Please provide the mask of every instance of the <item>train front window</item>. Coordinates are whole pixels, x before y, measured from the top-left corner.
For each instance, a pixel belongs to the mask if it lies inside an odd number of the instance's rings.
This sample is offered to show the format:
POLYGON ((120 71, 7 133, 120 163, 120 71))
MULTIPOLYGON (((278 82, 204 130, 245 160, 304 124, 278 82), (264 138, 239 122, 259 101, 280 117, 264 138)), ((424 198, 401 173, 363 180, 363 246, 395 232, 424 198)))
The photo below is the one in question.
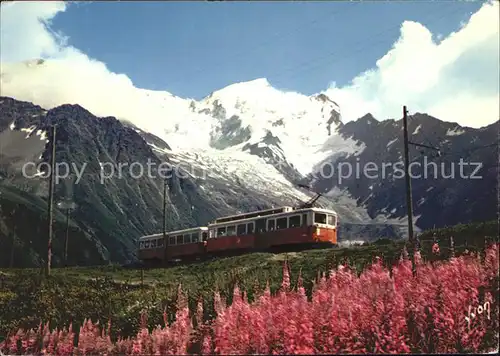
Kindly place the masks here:
POLYGON ((145 241, 144 244, 144 248, 147 249, 149 248, 149 241, 145 241))
POLYGON ((202 239, 203 241, 207 241, 208 236, 206 235, 208 235, 207 232, 202 232, 202 239))
POLYGON ((320 224, 326 224, 327 222, 327 215, 322 213, 315 213, 314 216, 314 222, 320 224))
POLYGON ((307 226, 307 214, 303 214, 302 217, 302 226, 307 226))
POLYGON ((199 234, 198 232, 196 233, 192 233, 191 236, 191 242, 193 243, 195 243, 199 242, 199 234))
POLYGON ((299 227, 301 222, 301 218, 300 215, 297 215, 289 217, 289 227, 291 228, 295 227, 299 227))
POLYGON ((328 225, 335 226, 336 224, 336 217, 333 215, 328 215, 328 225))
POLYGON ((138 248, 143 249, 144 249, 144 242, 141 241, 140 243, 140 247, 138 248))
POLYGON ((226 236, 226 227, 221 227, 217 229, 217 237, 224 236, 226 236))
POLYGON ((151 240, 150 243, 150 248, 156 248, 156 240, 151 240))
POLYGON ((185 234, 184 237, 184 243, 186 244, 191 243, 191 234, 185 234))
POLYGON ((275 220, 268 220, 268 224, 267 229, 269 231, 275 230, 275 220))
POLYGON ((287 227, 287 218, 285 217, 283 218, 278 218, 276 221, 276 226, 278 230, 281 229, 286 229, 287 227))

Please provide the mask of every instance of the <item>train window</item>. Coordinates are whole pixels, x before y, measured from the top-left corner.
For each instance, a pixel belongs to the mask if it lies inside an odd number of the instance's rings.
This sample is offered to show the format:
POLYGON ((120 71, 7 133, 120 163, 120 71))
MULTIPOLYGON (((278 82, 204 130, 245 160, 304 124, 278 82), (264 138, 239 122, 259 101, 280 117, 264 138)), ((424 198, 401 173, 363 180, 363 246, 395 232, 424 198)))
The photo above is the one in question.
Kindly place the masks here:
POLYGON ((144 248, 147 249, 149 248, 149 241, 145 241, 144 244, 144 248))
POLYGON ((269 221, 268 219, 267 230, 270 231, 275 230, 275 220, 271 219, 269 221))
POLYGON ((303 214, 302 217, 302 226, 307 226, 307 214, 303 214))
POLYGON ((180 235, 176 236, 176 244, 178 245, 183 244, 183 235, 180 235))
POLYGON ((287 222, 287 218, 285 217, 281 218, 278 218, 276 221, 276 227, 278 230, 281 229, 286 229, 288 226, 287 222))
POLYGON ((246 233, 246 226, 245 224, 241 224, 237 226, 237 235, 245 235, 246 233))
POLYGON ((175 236, 170 236, 169 239, 169 245, 173 245, 177 244, 174 242, 176 242, 175 240, 175 236))
POLYGON ((234 226, 228 226, 227 229, 227 236, 232 236, 236 235, 236 226, 232 225, 234 226))
POLYGON ((152 240, 150 242, 150 248, 156 248, 156 239, 152 240))
POLYGON ((247 226, 247 233, 249 234, 253 233, 253 232, 254 228, 253 230, 254 224, 252 223, 248 223, 247 226))
POLYGON ((226 236, 226 227, 221 227, 217 229, 217 237, 224 236, 226 236))
POLYGON ((162 239, 158 239, 157 242, 157 246, 159 247, 163 247, 164 243, 164 240, 162 239))
POLYGON ((141 246, 139 247, 140 249, 144 249, 144 243, 142 240, 139 245, 141 246))
POLYGON ((315 213, 314 216, 314 222, 317 223, 322 224, 326 224, 327 222, 327 215, 322 213, 315 213))
POLYGON ((328 215, 328 225, 334 226, 336 225, 335 220, 336 220, 334 215, 328 215))
POLYGON ((207 232, 202 232, 202 241, 206 241, 208 237, 207 234, 208 236, 207 232))
POLYGON ((184 243, 186 244, 191 243, 191 234, 187 234, 183 235, 184 237, 184 243))
POLYGON ((199 234, 197 231, 196 233, 192 233, 191 236, 191 241, 192 243, 196 243, 199 242, 199 234))
POLYGON ((300 215, 297 215, 289 217, 289 227, 291 228, 296 227, 300 227, 301 223, 301 219, 300 215))

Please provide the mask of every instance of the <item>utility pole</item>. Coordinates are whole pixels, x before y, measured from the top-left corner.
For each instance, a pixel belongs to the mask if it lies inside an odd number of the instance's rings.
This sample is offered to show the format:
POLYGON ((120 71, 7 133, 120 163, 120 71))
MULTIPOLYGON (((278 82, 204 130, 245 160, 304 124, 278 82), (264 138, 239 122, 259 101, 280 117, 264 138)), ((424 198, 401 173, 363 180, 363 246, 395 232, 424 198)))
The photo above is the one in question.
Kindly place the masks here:
POLYGON ((16 244, 14 232, 11 232, 12 239, 12 243, 10 259, 9 268, 13 268, 14 266, 14 253, 16 244))
POLYGON ((404 137, 405 168, 406 188, 407 213, 408 217, 408 231, 409 237, 410 249, 409 253, 412 264, 412 269, 414 276, 416 273, 416 269, 414 256, 416 249, 414 238, 413 227, 413 217, 412 194, 411 181, 409 164, 409 150, 408 129, 407 116, 408 112, 406 106, 403 106, 403 115, 404 137))
POLYGON ((68 261, 67 259, 68 253, 68 246, 69 228, 70 212, 71 208, 69 206, 66 210, 66 229, 65 244, 65 248, 64 257, 65 267, 69 266, 68 265, 68 261))
POLYGON ((167 187, 167 179, 165 176, 164 180, 163 189, 163 230, 164 250, 164 259, 165 263, 167 259, 167 244, 168 242, 166 236, 166 207, 167 187))
POLYGON ((166 235, 166 206, 167 188, 167 181, 165 177, 164 181, 163 198, 163 236, 165 239, 166 235))
POLYGON ((51 268, 52 247, 53 223, 53 206, 54 184, 55 159, 56 147, 56 124, 53 125, 52 144, 51 167, 49 187, 48 213, 48 248, 46 276, 50 276, 51 268))

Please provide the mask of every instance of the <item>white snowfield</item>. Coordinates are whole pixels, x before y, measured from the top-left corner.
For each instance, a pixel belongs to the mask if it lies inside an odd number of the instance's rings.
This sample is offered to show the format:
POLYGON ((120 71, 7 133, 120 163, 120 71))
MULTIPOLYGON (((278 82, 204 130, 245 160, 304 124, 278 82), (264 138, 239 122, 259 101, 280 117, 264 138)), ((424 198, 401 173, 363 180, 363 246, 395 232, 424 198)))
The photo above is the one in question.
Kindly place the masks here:
POLYGON ((283 92, 272 87, 265 78, 252 81, 234 84, 213 93, 200 101, 179 98, 168 93, 143 90, 140 109, 123 117, 136 125, 139 129, 152 133, 166 141, 175 151, 198 152, 209 152, 218 158, 220 150, 212 148, 210 144, 211 138, 218 136, 225 121, 236 115, 241 122, 241 128, 248 128, 251 134, 249 139, 237 145, 227 148, 233 155, 236 150, 241 150, 245 144, 259 144, 260 148, 265 145, 261 142, 268 132, 280 140, 280 145, 288 162, 292 163, 297 170, 304 175, 310 173, 316 163, 336 152, 344 152, 348 154, 358 154, 363 150, 363 146, 358 146, 354 140, 342 138, 337 132, 338 126, 333 122, 329 123, 332 114, 340 117, 340 108, 331 100, 324 100, 315 95, 308 96, 292 92, 283 92), (222 106, 224 114, 213 113, 216 105, 222 106))

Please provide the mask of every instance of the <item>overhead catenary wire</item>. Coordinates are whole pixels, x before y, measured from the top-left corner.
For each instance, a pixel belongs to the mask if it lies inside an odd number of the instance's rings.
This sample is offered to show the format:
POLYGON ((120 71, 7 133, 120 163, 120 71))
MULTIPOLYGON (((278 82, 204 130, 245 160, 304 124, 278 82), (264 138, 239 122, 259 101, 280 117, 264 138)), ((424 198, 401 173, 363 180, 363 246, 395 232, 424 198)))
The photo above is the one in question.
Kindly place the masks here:
MULTIPOLYGON (((386 38, 380 38, 385 34, 391 32, 395 29, 400 29, 401 24, 390 26, 376 33, 369 37, 353 43, 349 43, 349 48, 354 45, 361 44, 361 46, 357 46, 352 50, 344 51, 342 54, 338 47, 326 53, 327 54, 314 60, 309 60, 301 62, 299 65, 295 65, 273 75, 273 79, 279 78, 291 73, 293 74, 286 77, 288 79, 293 78, 304 73, 312 69, 320 68, 327 60, 329 65, 344 61, 361 52, 376 45, 386 42, 386 38), (310 69, 308 70, 304 70, 300 69, 302 67, 310 69), (376 42, 371 39, 376 39, 379 38, 376 42), (371 44, 366 45, 367 41, 371 44)), ((429 23, 433 23, 441 20, 445 17, 458 12, 461 10, 454 7, 455 11, 445 12, 436 18, 432 19, 429 23)), ((440 13, 440 11, 435 11, 427 14, 432 16, 440 13)), ((421 20, 428 20, 430 16, 424 16, 421 20)))
MULTIPOLYGON (((360 6, 358 1, 350 6, 346 11, 340 11, 336 8, 327 12, 325 16, 308 21, 304 23, 300 23, 294 30, 286 32, 276 31, 267 37, 266 41, 262 42, 256 46, 240 51, 234 53, 230 56, 225 58, 226 60, 235 61, 243 58, 260 49, 264 48, 268 45, 273 45, 277 39, 288 37, 295 34, 301 30, 306 26, 309 26, 324 21, 329 21, 332 19, 331 15, 345 15, 360 6)), ((227 63, 220 61, 214 64, 211 64, 209 70, 212 71, 215 69, 223 68, 227 63)), ((189 73, 193 75, 201 73, 208 70, 205 66, 199 66, 189 73)), ((170 86, 173 84, 177 84, 181 81, 174 81, 176 80, 166 83, 170 86)))
MULTIPOLYGON (((375 45, 385 42, 387 40, 382 38, 377 41, 372 41, 372 39, 380 38, 384 34, 400 28, 401 24, 397 24, 386 28, 368 37, 352 43, 345 43, 345 48, 350 48, 359 44, 362 46, 356 46, 354 51, 352 50, 343 51, 338 47, 315 59, 304 61, 296 65, 290 66, 269 75, 273 84, 279 83, 278 78, 284 78, 286 75, 288 79, 307 73, 312 69, 321 67, 328 60, 328 66, 347 59, 360 52, 375 45), (369 41, 370 45, 364 45, 369 41), (290 72, 293 75, 287 76, 290 72)), ((461 8, 457 6, 453 7, 454 11, 441 11, 450 8, 444 5, 436 10, 428 13, 429 16, 425 16, 420 20, 427 20, 431 18, 428 22, 433 23, 441 20, 445 17, 460 12, 461 8), (440 15, 436 18, 432 19, 436 14, 440 15)), ((199 67, 190 73, 198 73, 201 71, 211 71, 219 66, 223 67, 226 62, 221 63, 209 68, 199 67)), ((254 50, 264 47, 268 44, 272 44, 272 42, 266 41, 261 45, 251 48, 247 51, 241 52, 244 55, 251 55, 254 50)), ((167 83, 169 87, 179 82, 174 80, 167 83)), ((224 59, 226 60, 233 60, 239 56, 231 56, 224 59)), ((351 9, 355 9, 359 2, 356 2, 351 9)), ((314 23, 319 21, 317 19, 311 22, 314 23)), ((297 28, 296 32, 302 28, 297 28)))
MULTIPOLYGON (((466 158, 470 158, 471 154, 472 153, 478 150, 487 148, 492 147, 499 146, 500 140, 497 140, 497 142, 494 142, 483 145, 474 145, 474 146, 459 150, 449 149, 451 148, 445 149, 447 148, 442 147, 442 143, 438 145, 432 144, 427 136, 423 130, 418 132, 424 136, 424 140, 428 142, 427 143, 440 153, 434 157, 434 159, 446 156, 455 155, 463 155, 469 152, 469 156, 466 158)), ((412 162, 417 160, 421 157, 417 157, 412 162)), ((410 120, 414 116, 409 116, 410 120)))

